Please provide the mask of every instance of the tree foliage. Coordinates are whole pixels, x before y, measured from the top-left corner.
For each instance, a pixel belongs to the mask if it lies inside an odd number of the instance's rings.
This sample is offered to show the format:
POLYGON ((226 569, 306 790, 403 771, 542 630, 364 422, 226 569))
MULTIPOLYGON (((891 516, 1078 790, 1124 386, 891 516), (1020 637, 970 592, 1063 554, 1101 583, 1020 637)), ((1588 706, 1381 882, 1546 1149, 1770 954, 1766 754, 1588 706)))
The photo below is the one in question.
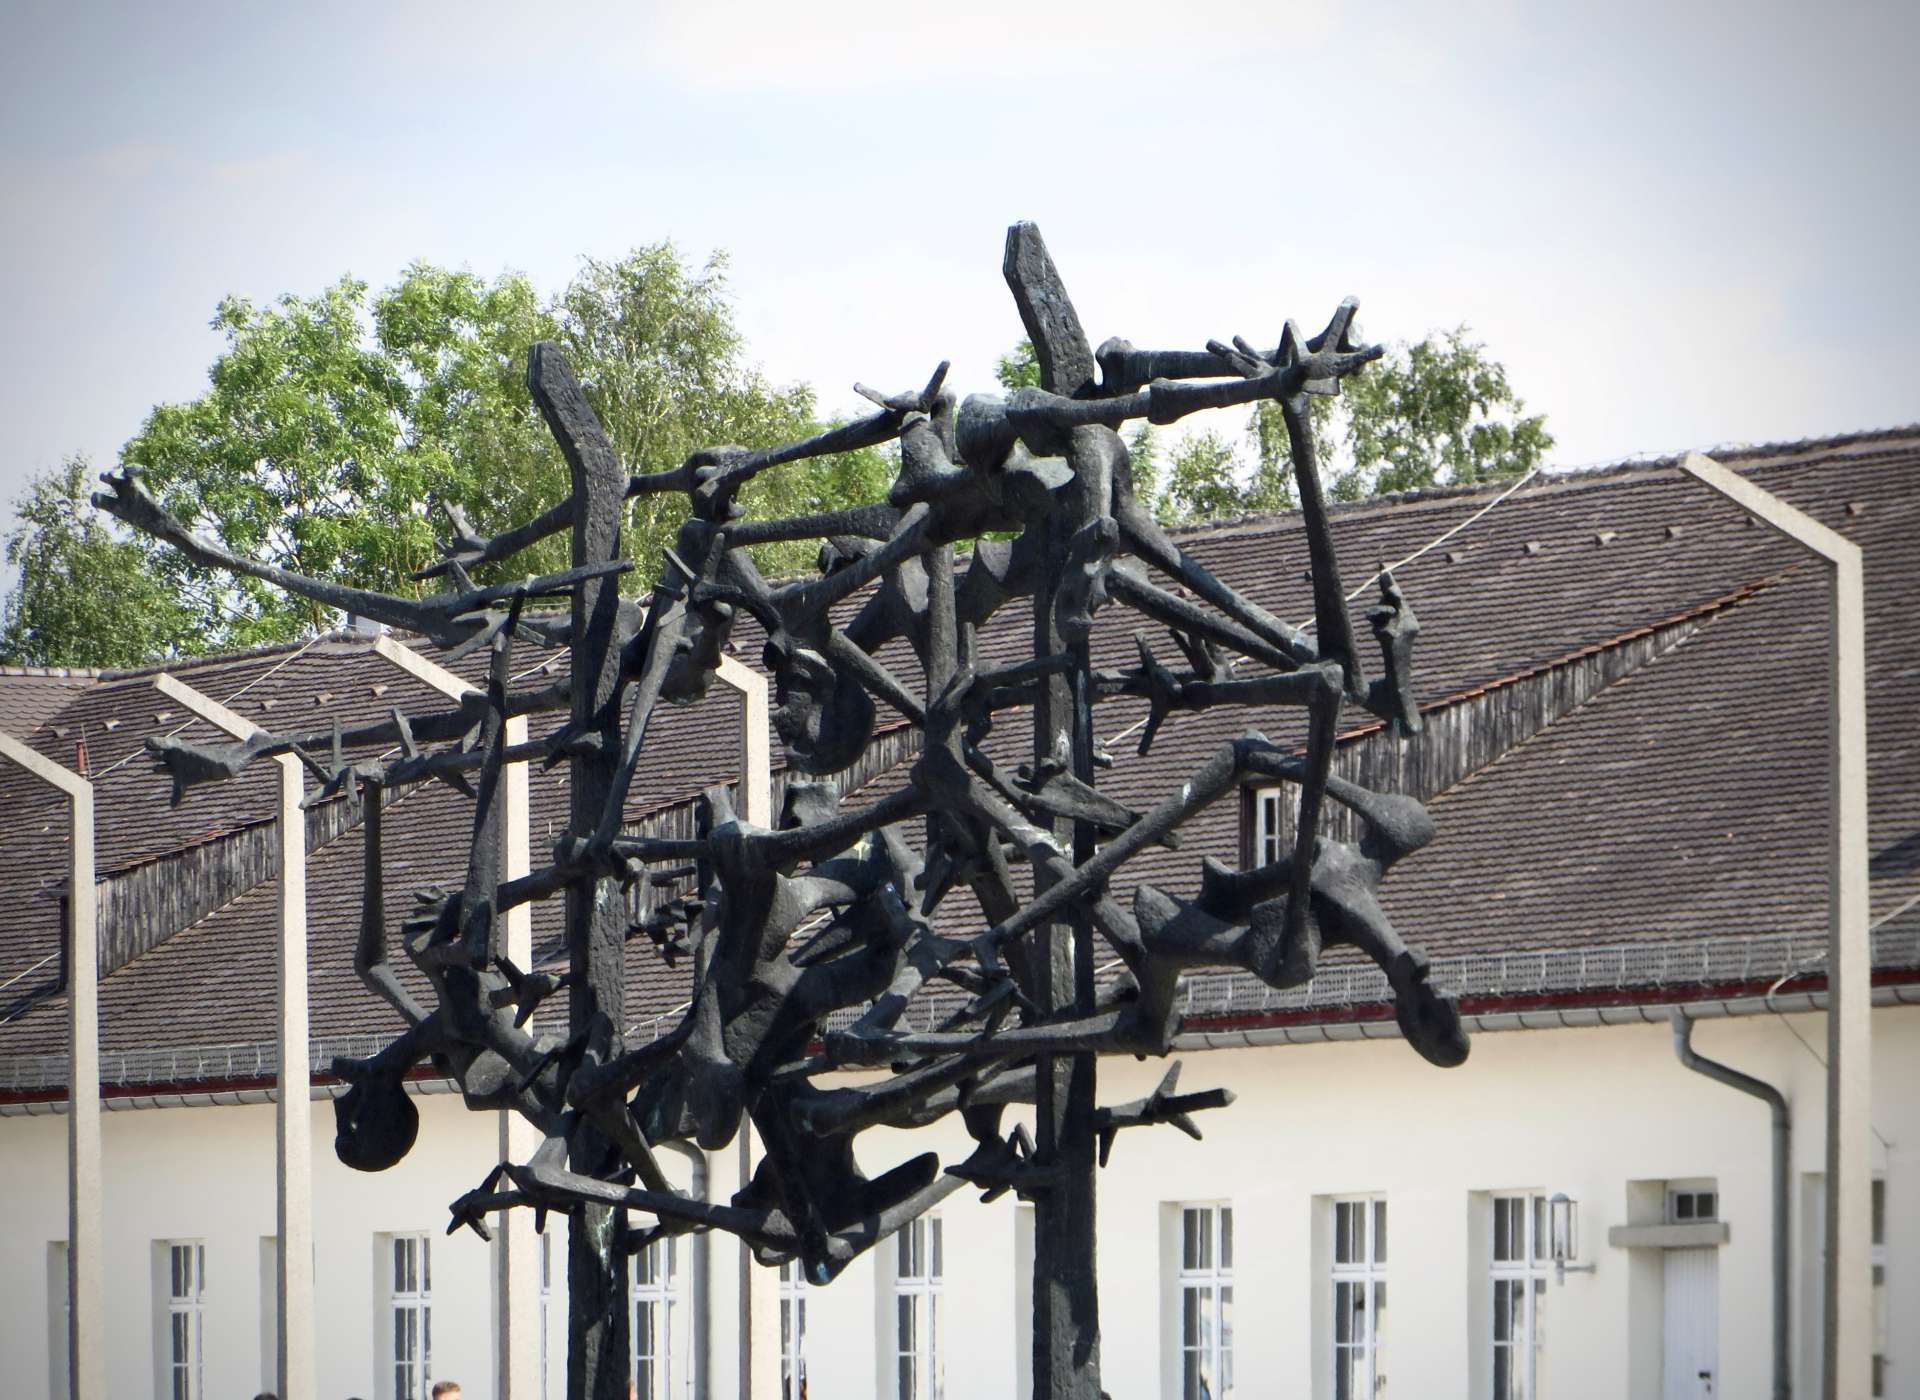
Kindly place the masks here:
MULTIPOLYGON (((1311 426, 1329 497, 1343 501, 1443 485, 1467 485, 1519 475, 1539 465, 1554 444, 1542 414, 1527 415, 1503 368, 1463 325, 1412 344, 1394 343, 1384 358, 1344 384, 1341 397, 1313 399, 1311 426)), ((1240 443, 1212 430, 1185 435, 1167 453, 1163 474, 1160 448, 1144 426, 1131 441, 1136 491, 1167 524, 1294 508, 1297 504, 1287 434, 1278 404, 1258 404, 1240 443), (1141 439, 1147 444, 1147 470, 1142 471, 1141 439)), ((1038 385, 1038 367, 1031 344, 1022 341, 997 361, 997 377, 1007 390, 1038 385)))
POLYGON ((141 546, 116 534, 107 519, 90 504, 93 474, 86 459, 76 456, 34 480, 15 502, 16 522, 5 542, 6 563, 19 574, 0 619, 0 660, 8 664, 64 665, 112 668, 133 666, 181 646, 190 634, 191 619, 163 579, 150 569, 141 546))
MULTIPOLYGON (((546 301, 521 274, 484 278, 419 262, 378 295, 350 276, 310 297, 286 295, 263 307, 238 297, 221 302, 212 324, 226 340, 199 399, 156 407, 120 455, 172 513, 231 548, 310 575, 414 597, 444 584, 415 582, 410 575, 436 560, 446 507, 457 507, 483 535, 531 518, 568 493, 568 472, 524 384, 527 348, 542 338, 561 342, 630 473, 672 470, 696 447, 720 442, 752 447, 799 438, 818 428, 814 395, 805 385, 773 386, 750 362, 727 295, 723 257, 696 268, 663 242, 610 261, 588 259, 568 286, 546 301)), ((191 621, 184 629, 116 635, 122 665, 168 652, 219 649, 294 638, 335 624, 325 608, 250 580, 210 575, 168 551, 122 541, 94 520, 100 538, 144 559, 150 582, 191 621)), ((742 497, 749 516, 791 514, 873 496, 893 475, 881 452, 870 450, 771 472, 742 497)), ((627 588, 642 588, 656 575, 675 523, 661 516, 659 496, 630 503, 627 588)), ((18 553, 50 563, 83 542, 79 534, 30 523, 24 513, 18 553)), ((95 651, 93 639, 41 629, 21 655, 56 663, 95 651)), ((755 551, 764 570, 792 573, 814 562, 805 545, 787 543, 755 551)), ((564 568, 565 541, 556 538, 516 561, 515 570, 564 568)), ((83 594, 86 574, 69 570, 83 594)))

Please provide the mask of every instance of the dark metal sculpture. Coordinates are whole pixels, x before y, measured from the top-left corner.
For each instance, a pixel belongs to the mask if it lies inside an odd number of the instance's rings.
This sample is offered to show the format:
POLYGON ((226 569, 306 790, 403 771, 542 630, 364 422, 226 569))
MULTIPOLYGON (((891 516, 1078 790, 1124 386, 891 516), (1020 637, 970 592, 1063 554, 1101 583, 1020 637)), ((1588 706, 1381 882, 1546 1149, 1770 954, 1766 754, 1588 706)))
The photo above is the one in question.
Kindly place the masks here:
POLYGON ((571 466, 573 495, 534 522, 484 540, 455 515, 442 595, 420 602, 327 584, 233 555, 164 511, 129 471, 109 476, 101 506, 193 558, 422 635, 457 654, 491 649, 487 692, 456 708, 331 734, 277 735, 208 748, 154 743, 178 793, 275 752, 309 755, 325 786, 365 801, 366 883, 356 969, 408 1028, 373 1058, 339 1061, 338 1154, 349 1166, 380 1171, 407 1153, 418 1129, 403 1077, 428 1058, 458 1079, 470 1107, 517 1109, 546 1136, 530 1161, 504 1163, 451 1207, 456 1226, 512 1206, 570 1215, 570 1396, 609 1400, 626 1394, 626 1256, 663 1235, 718 1229, 740 1236, 765 1265, 795 1259, 818 1284, 965 1183, 1036 1204, 1035 1396, 1099 1395, 1093 1180, 1121 1128, 1168 1122, 1198 1136, 1189 1114, 1230 1102, 1227 1091, 1176 1094, 1173 1074, 1147 1099, 1101 1108, 1094 1097, 1097 1053, 1167 1054, 1179 1025, 1175 984, 1193 966, 1239 967, 1280 988, 1311 978, 1322 947, 1351 943, 1386 971, 1406 1038, 1435 1064, 1458 1065, 1468 1052, 1458 1015, 1384 916, 1375 892, 1390 866, 1432 837, 1419 803, 1354 787, 1329 772, 1341 708, 1358 704, 1404 733, 1418 728, 1408 666, 1417 622, 1389 575, 1370 617, 1385 676, 1367 683, 1328 527, 1307 407, 1381 353, 1356 341, 1350 300, 1311 338, 1289 323, 1270 353, 1238 340, 1197 351, 1141 351, 1118 339, 1092 349, 1035 227, 1010 229, 1004 265, 1045 386, 955 402, 941 364, 922 390, 887 396, 860 387, 877 412, 804 441, 761 450, 711 448, 666 474, 628 476, 555 346, 532 347, 530 388, 571 466), (1284 414, 1305 526, 1317 643, 1212 576, 1136 501, 1119 425, 1270 399, 1284 414), (695 840, 636 837, 621 822, 655 707, 702 697, 741 612, 762 626, 791 783, 777 830, 749 826, 714 788, 695 840), (1116 695, 1145 699, 1144 753, 1171 712, 1222 706, 1302 706, 1309 722, 1304 751, 1250 733, 1226 744, 1154 809, 1135 813, 1097 791, 1094 705, 1116 695), (401 941, 436 998, 422 1006, 388 966, 378 791, 433 777, 469 784, 476 808, 465 883, 422 892, 401 941), (1127 860, 1254 778, 1299 786, 1292 853, 1245 873, 1206 863, 1196 899, 1137 885, 1129 909, 1112 888, 1127 860), (740 489, 781 463, 898 439, 901 468, 887 500, 790 520, 740 520, 740 489), (571 823, 544 870, 503 880, 499 836, 502 766, 531 758, 571 765, 571 823), (622 1043, 622 964, 637 929, 693 959, 693 1002, 673 1029, 644 1045, 622 1043), (751 1182, 728 1203, 697 1202, 672 1189, 655 1154, 669 1140, 723 1148, 749 1119, 765 1148, 751 1182), (683 493, 690 512, 645 603, 619 598, 619 524, 628 498, 683 493), (861 757, 884 705, 923 730, 905 785, 865 807, 843 809, 824 779, 861 757), (870 1126, 919 1126, 958 1112, 975 1146, 961 1163, 922 1154, 870 1179, 856 1165, 853 1140, 870 1126), (520 970, 501 953, 500 916, 514 905, 565 898, 566 967, 520 970), (1137 666, 1098 670, 1088 652, 1093 613, 1119 603, 1170 630, 1183 664, 1169 669, 1140 636, 1137 666), (565 529, 574 542, 570 569, 517 583, 475 587, 469 572, 565 529), (986 619, 1020 597, 1032 600, 1033 652, 1013 665, 986 664, 974 641, 986 619), (745 547, 805 537, 823 540, 821 577, 778 585, 761 578, 745 547), (1021 709, 1033 715, 1033 763, 1009 772, 984 752, 987 733, 1021 709), (650 874, 657 884, 691 874, 695 888, 632 927, 616 890, 650 874), (510 684, 515 646, 567 648, 568 677, 532 690, 510 684), (508 717, 564 709, 568 720, 545 738, 508 746, 508 717), (566 989, 567 1034, 535 1035, 524 1027, 537 1005, 566 989), (901 1030, 909 1003, 937 993, 951 1011, 936 1031, 901 1030), (1362 819, 1357 844, 1321 833, 1328 798, 1362 819), (1096 936, 1126 969, 1110 986, 1096 984, 1096 936), (349 764, 347 746, 400 745, 398 760, 349 764), (897 640, 918 660, 917 680, 879 658, 897 640), (569 616, 525 610, 529 598, 568 596, 569 616), (1002 1125, 1007 1106, 1030 1104, 1037 1131, 1002 1125), (825 1078, 854 1065, 886 1072, 856 1085, 825 1078))

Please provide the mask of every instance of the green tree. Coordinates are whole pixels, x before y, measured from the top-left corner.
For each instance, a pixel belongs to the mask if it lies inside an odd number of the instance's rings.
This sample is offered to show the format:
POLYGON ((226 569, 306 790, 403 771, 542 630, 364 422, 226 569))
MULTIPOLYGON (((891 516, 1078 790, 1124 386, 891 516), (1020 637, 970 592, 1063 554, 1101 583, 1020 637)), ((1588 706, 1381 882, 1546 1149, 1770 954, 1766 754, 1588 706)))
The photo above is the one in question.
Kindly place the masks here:
MULTIPOLYGON (((1310 423, 1329 496, 1343 501, 1440 485, 1466 485, 1518 475, 1538 466, 1554 444, 1543 415, 1527 415, 1503 368, 1463 325, 1412 344, 1396 343, 1379 362, 1345 382, 1341 398, 1313 398, 1310 423)), ((1297 504, 1288 439, 1280 407, 1271 401, 1260 403, 1250 417, 1243 450, 1216 432, 1205 430, 1185 435, 1168 454, 1164 486, 1159 485, 1159 454, 1147 428, 1129 439, 1138 493, 1167 524, 1294 508, 1297 504)), ((1038 367, 1030 343, 1022 341, 997 361, 996 375, 1007 390, 1038 385, 1038 367)))
MULTIPOLYGON (((236 297, 222 302, 212 325, 226 338, 201 398, 156 407, 121 454, 172 512, 232 548, 301 572, 414 596, 442 585, 410 578, 436 559, 445 506, 457 506, 483 535, 534 517, 568 493, 568 472, 524 385, 527 346, 539 339, 559 340, 631 472, 669 471, 697 447, 731 444, 752 448, 807 435, 820 427, 809 388, 771 385, 749 361, 726 292, 722 258, 694 269, 664 242, 611 261, 587 260, 569 286, 546 302, 521 274, 488 279, 418 263, 381 294, 348 277, 312 297, 289 295, 262 307, 236 297)), ((323 609, 249 580, 205 573, 168 550, 100 534, 129 553, 191 625, 146 635, 149 650, 121 659, 147 661, 168 648, 190 651, 250 645, 308 634, 336 621, 323 609)), ((894 473, 886 452, 873 450, 792 464, 762 475, 742 497, 748 515, 781 514, 881 498, 894 473)), ((665 495, 636 500, 626 539, 635 590, 655 577, 685 501, 665 495)), ((57 575, 53 562, 88 540, 44 525, 24 520, 16 551, 57 575)), ((791 542, 756 550, 763 569, 785 574, 813 566, 812 551, 791 542)), ((494 574, 564 566, 565 539, 554 539, 493 569, 494 574)))
POLYGON ((1541 414, 1526 415, 1524 401, 1513 391, 1504 368, 1463 325, 1410 345, 1396 344, 1382 360, 1346 382, 1341 398, 1317 400, 1315 426, 1325 444, 1331 439, 1335 468, 1327 489, 1337 499, 1348 500, 1442 485, 1470 485, 1519 475, 1538 466, 1554 443, 1541 414))
POLYGON ((1024 387, 1041 388, 1041 375, 1036 353, 1031 341, 1023 340, 996 361, 996 377, 1003 388, 1009 392, 1024 387))
POLYGON ((0 616, 0 659, 4 664, 117 668, 137 665, 181 646, 191 627, 190 611, 179 604, 167 582, 150 570, 141 547, 117 534, 111 523, 89 503, 94 476, 86 459, 76 456, 32 481, 14 502, 16 522, 6 538, 5 558, 19 576, 0 616))

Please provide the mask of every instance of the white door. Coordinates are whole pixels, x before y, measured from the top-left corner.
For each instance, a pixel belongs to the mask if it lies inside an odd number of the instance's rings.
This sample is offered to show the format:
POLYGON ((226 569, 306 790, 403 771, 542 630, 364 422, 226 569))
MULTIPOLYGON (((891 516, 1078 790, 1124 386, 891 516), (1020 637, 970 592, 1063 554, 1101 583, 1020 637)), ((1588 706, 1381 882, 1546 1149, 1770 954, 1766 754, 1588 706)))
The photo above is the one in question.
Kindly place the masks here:
POLYGON ((1685 1248, 1664 1251, 1664 1339, 1663 1400, 1706 1400, 1717 1395, 1717 1248, 1685 1248))

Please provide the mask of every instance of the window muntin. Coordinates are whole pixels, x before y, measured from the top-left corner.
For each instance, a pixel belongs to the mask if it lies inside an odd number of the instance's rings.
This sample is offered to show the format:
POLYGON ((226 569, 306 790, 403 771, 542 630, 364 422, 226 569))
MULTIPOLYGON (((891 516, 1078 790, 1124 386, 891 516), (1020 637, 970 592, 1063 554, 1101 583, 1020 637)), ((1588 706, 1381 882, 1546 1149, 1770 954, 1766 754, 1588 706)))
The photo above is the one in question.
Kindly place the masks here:
POLYGON ((391 1317, 393 1400, 428 1400, 431 1370, 431 1308, 430 1237, 424 1233, 390 1236, 390 1265, 388 1303, 391 1317))
POLYGON ((678 1320, 678 1277, 677 1236, 668 1236, 654 1241, 633 1257, 630 1324, 635 1388, 639 1400, 670 1400, 675 1394, 674 1326, 678 1320))
POLYGON ((202 1400, 204 1393, 205 1245, 197 1242, 167 1242, 166 1365, 164 1393, 172 1400, 202 1400))
POLYGON ((1332 1393, 1336 1400, 1379 1400, 1386 1395, 1384 1352, 1386 1305, 1387 1216, 1385 1199, 1377 1197, 1340 1198, 1333 1201, 1333 1246, 1331 1267, 1334 1383, 1332 1393))
POLYGON ((799 1261, 789 1260, 779 1265, 782 1400, 807 1400, 806 1328, 807 1286, 799 1261))
POLYGON ((1180 1393, 1183 1400, 1229 1400, 1233 1393, 1233 1210, 1229 1204, 1189 1205, 1181 1209, 1181 1251, 1177 1285, 1180 1326, 1180 1393))
POLYGON ((1537 1400, 1540 1395, 1540 1359, 1544 1338, 1543 1312, 1550 1251, 1549 1199, 1540 1193, 1501 1193, 1492 1197, 1491 1299, 1492 1393, 1494 1400, 1537 1400))
POLYGON ((941 1218, 935 1215, 917 1218, 897 1232, 894 1259, 894 1346, 895 1400, 941 1400, 944 1393, 941 1341, 943 1278, 943 1231, 941 1218))

